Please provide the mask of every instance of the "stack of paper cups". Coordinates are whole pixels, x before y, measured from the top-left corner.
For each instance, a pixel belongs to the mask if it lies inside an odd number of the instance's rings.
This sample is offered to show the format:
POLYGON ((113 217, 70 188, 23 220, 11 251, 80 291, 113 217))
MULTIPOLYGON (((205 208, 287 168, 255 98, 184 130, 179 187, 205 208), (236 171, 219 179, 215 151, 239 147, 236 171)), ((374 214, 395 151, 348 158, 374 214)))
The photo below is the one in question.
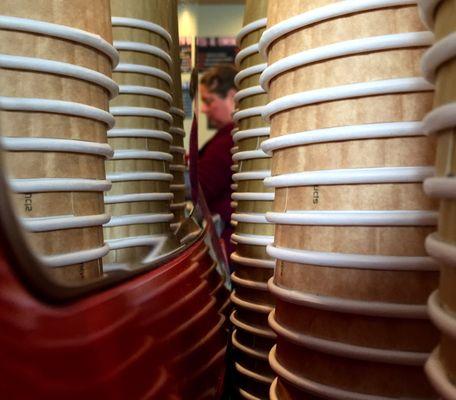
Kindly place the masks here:
POLYGON ((104 209, 103 192, 111 187, 106 179, 104 167, 105 158, 113 156, 106 139, 106 131, 113 126, 114 120, 108 111, 108 101, 117 95, 118 87, 111 77, 111 72, 118 62, 118 55, 112 44, 109 8, 109 2, 104 0, 95 3, 87 0, 76 0, 69 3, 52 0, 37 4, 24 1, 4 2, 0 5, 0 34, 1 38, 0 65, 0 106, 2 110, 0 146, 6 150, 6 164, 15 205, 32 248, 48 268, 49 274, 66 283, 99 278, 103 272, 101 259, 109 250, 103 240, 102 225, 110 220, 104 209))
POLYGON ((428 304, 431 319, 442 334, 440 345, 432 354, 426 365, 426 372, 434 387, 443 399, 456 399, 456 234, 456 185, 454 156, 455 152, 456 100, 455 80, 456 50, 456 10, 454 1, 444 0, 440 1, 420 1, 422 17, 427 26, 435 32, 435 43, 425 54, 422 59, 422 70, 428 81, 436 84, 434 108, 424 119, 424 128, 427 134, 437 134, 436 176, 426 179, 424 189, 429 196, 440 200, 439 220, 438 231, 427 237, 426 244, 427 251, 440 265, 441 276, 439 289, 430 296, 428 304))
POLYGON ((171 7, 169 2, 140 0, 133 3, 116 0, 111 0, 114 45, 120 52, 120 62, 114 72, 114 78, 120 87, 120 94, 110 105, 110 109, 116 120, 116 127, 108 132, 109 142, 114 150, 114 156, 107 164, 107 175, 113 185, 105 198, 106 207, 112 214, 111 221, 105 225, 105 235, 111 250, 105 262, 117 266, 140 261, 151 252, 151 248, 159 248, 164 240, 170 233, 169 223, 174 219, 169 207, 173 196, 170 190, 170 183, 174 176, 170 173, 169 166, 173 159, 170 149, 172 137, 169 132, 173 119, 169 111, 172 104, 172 82, 171 71, 173 62, 170 54, 173 41, 169 32, 169 26, 171 7))
POLYGON ((420 58, 433 39, 420 20, 416 3, 408 0, 327 1, 317 0, 303 2, 270 0, 267 28, 260 41, 260 51, 268 57, 268 64, 259 81, 270 96, 263 116, 271 122, 271 138, 263 143, 263 151, 273 154, 272 176, 264 181, 267 186, 276 190, 273 212, 267 213, 268 221, 275 224, 274 244, 268 247, 268 253, 277 259, 276 271, 268 286, 276 298, 276 309, 269 315, 269 324, 278 335, 277 345, 270 353, 271 366, 279 376, 277 384, 285 394, 282 398, 302 398, 309 395, 340 399, 389 398, 431 398, 434 392, 424 377, 423 364, 437 341, 437 332, 428 319, 425 302, 438 283, 438 265, 425 253, 424 240, 437 223, 436 204, 423 193, 422 181, 433 174, 434 140, 425 136, 421 120, 432 106, 433 86, 420 76, 420 58))
POLYGON ((231 297, 234 307, 231 320, 235 328, 232 335, 232 343, 235 350, 234 361, 239 393, 242 398, 266 399, 273 377, 273 373, 268 364, 268 354, 274 343, 275 335, 267 324, 267 316, 273 306, 273 301, 267 287, 267 281, 273 274, 274 262, 266 253, 266 245, 272 242, 274 228, 266 219, 266 212, 272 211, 273 190, 265 187, 262 180, 270 175, 271 157, 261 150, 261 143, 269 137, 269 126, 262 119, 261 115, 267 102, 266 91, 259 86, 259 78, 266 65, 259 52, 259 40, 266 26, 267 1, 247 0, 245 8, 244 26, 237 37, 240 50, 236 58, 236 64, 240 71, 234 80, 238 88, 235 98, 237 109, 233 118, 238 127, 232 132, 235 145, 232 151, 233 155, 233 179, 237 187, 232 196, 235 208, 232 218, 234 229, 232 239, 236 246, 236 250, 231 257, 234 267, 232 278, 234 289, 231 297))
POLYGON ((181 73, 178 20, 177 5, 177 1, 173 0, 171 8, 171 20, 170 25, 172 40, 171 54, 173 61, 171 68, 171 73, 173 80, 173 102, 170 110, 173 120, 170 130, 173 139, 170 151, 173 157, 173 160, 170 166, 170 171, 173 176, 171 184, 171 190, 174 196, 171 206, 171 209, 174 215, 173 226, 176 229, 186 216, 185 211, 186 207, 185 184, 184 175, 186 168, 184 141, 185 134, 184 125, 185 113, 183 109, 183 103, 181 73))

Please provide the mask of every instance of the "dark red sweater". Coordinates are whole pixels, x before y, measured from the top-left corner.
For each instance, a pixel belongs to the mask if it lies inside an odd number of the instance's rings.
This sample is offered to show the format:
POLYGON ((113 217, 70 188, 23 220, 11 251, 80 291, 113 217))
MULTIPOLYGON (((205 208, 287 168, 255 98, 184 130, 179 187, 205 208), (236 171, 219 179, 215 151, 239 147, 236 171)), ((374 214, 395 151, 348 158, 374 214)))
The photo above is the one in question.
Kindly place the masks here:
POLYGON ((227 247, 227 252, 230 253, 230 247, 229 239, 232 232, 230 223, 232 210, 231 205, 231 185, 232 181, 231 177, 232 173, 231 169, 232 161, 231 148, 234 146, 231 132, 234 127, 234 124, 229 124, 219 130, 211 140, 209 140, 199 152, 198 161, 198 178, 206 199, 209 208, 212 214, 220 214, 225 225, 225 229, 222 235, 227 247))

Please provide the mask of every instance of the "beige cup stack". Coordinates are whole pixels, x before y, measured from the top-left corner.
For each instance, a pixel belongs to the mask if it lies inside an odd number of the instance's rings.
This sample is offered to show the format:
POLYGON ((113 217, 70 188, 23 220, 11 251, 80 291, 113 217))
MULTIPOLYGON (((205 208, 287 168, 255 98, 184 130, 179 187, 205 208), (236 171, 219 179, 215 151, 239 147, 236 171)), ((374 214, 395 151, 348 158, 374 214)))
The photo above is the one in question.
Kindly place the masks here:
POLYGON ((185 113, 183 109, 181 70, 179 38, 177 4, 177 0, 172 0, 173 5, 171 11, 171 20, 170 24, 172 37, 173 41, 171 51, 171 55, 173 59, 173 63, 171 67, 171 73, 173 80, 173 102, 170 110, 173 120, 170 130, 173 139, 170 148, 171 155, 173 156, 173 160, 170 166, 170 171, 173 176, 170 188, 173 195, 173 200, 171 206, 174 216, 173 222, 171 226, 173 230, 177 230, 184 219, 186 218, 186 204, 185 181, 184 176, 186 169, 184 142, 185 133, 184 126, 185 113))
POLYGON ((172 76, 173 64, 173 40, 170 27, 172 8, 177 6, 174 2, 165 2, 158 0, 141 0, 133 2, 111 0, 112 23, 114 44, 120 55, 120 62, 114 71, 113 76, 120 88, 118 97, 110 103, 110 109, 116 120, 115 128, 108 131, 108 140, 114 151, 113 159, 107 162, 107 178, 112 181, 112 188, 105 196, 106 207, 112 216, 111 221, 105 225, 105 236, 111 249, 104 263, 116 268, 121 268, 129 263, 139 262, 152 257, 171 236, 170 223, 175 219, 169 207, 174 196, 169 186, 174 177, 170 172, 170 164, 174 161, 170 146, 173 140, 169 130, 174 120, 169 108, 173 106, 173 80, 172 76))
POLYGON ((425 135, 422 119, 432 108, 433 86, 421 76, 420 58, 433 41, 433 36, 421 22, 416 2, 405 0, 317 0, 297 1, 269 0, 268 26, 260 41, 260 50, 269 62, 259 81, 270 97, 263 115, 271 124, 270 139, 263 142, 262 149, 273 156, 271 177, 265 179, 265 185, 276 190, 273 211, 267 213, 267 220, 275 225, 274 243, 268 247, 268 254, 277 259, 274 278, 269 281, 269 288, 276 300, 276 307, 269 317, 270 325, 277 335, 277 344, 270 353, 269 361, 277 376, 270 393, 272 399, 394 399, 399 398, 424 399, 437 397, 425 376, 423 366, 438 339, 438 333, 429 320, 426 305, 428 296, 437 287, 439 275, 437 263, 425 253, 425 239, 437 223, 437 204, 423 192, 423 181, 434 174, 435 138, 425 135))
POLYGON ((103 192, 111 186, 105 176, 105 159, 112 157, 112 150, 106 142, 106 131, 113 126, 114 120, 108 111, 108 101, 117 95, 118 86, 111 78, 111 72, 118 62, 118 55, 112 44, 109 4, 107 0, 96 1, 78 0, 67 2, 56 0, 3 0, 0 5, 0 104, 1 146, 5 151, 6 169, 12 191, 12 200, 32 249, 51 275, 59 281, 73 283, 100 278, 103 274, 102 259, 110 250, 103 240, 103 224, 110 220, 104 209, 103 192))
POLYGON ((245 7, 244 25, 237 37, 240 50, 236 58, 236 64, 239 70, 235 80, 238 89, 235 98, 237 108, 233 118, 238 127, 232 132, 235 145, 233 149, 233 181, 237 185, 232 197, 235 208, 232 217, 234 228, 232 239, 237 248, 231 257, 233 268, 232 281, 234 288, 231 298, 234 308, 231 317, 231 321, 234 327, 232 338, 234 353, 234 367, 236 371, 239 394, 242 398, 253 399, 266 399, 273 379, 273 374, 268 362, 268 354, 274 343, 275 335, 268 326, 267 317, 274 304, 267 287, 267 281, 273 274, 274 262, 266 253, 266 246, 272 242, 273 226, 266 221, 266 212, 271 210, 274 196, 271 189, 266 188, 263 183, 263 179, 270 175, 271 158, 261 150, 261 143, 269 137, 269 126, 262 119, 261 114, 267 102, 266 92, 259 86, 259 78, 266 65, 260 55, 258 42, 266 26, 267 1, 247 0, 245 7))
POLYGON ((429 254, 439 263, 441 275, 439 288, 430 297, 428 302, 429 312, 432 321, 441 333, 440 344, 433 352, 426 364, 426 371, 429 379, 441 398, 448 400, 456 398, 456 189, 456 180, 454 176, 456 171, 455 157, 456 95, 456 4, 454 0, 443 0, 441 1, 420 1, 421 15, 425 23, 435 34, 435 43, 425 54, 422 59, 422 71, 428 81, 435 84, 435 92, 434 109, 424 118, 424 128, 427 133, 436 136, 437 142, 436 172, 434 177, 428 178, 424 183, 424 190, 431 197, 440 200, 438 231, 427 237, 426 248, 429 254))

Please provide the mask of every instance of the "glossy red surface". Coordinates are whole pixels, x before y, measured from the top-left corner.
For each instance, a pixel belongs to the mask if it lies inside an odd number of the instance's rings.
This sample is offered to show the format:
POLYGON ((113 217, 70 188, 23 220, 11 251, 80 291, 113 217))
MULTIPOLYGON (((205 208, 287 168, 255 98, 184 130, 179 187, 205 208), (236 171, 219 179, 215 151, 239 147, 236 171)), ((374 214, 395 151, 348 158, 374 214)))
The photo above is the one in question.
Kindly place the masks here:
POLYGON ((210 262, 205 255, 203 265, 194 257, 206 247, 201 240, 171 262, 157 269, 101 292, 62 306, 46 304, 34 298, 16 278, 0 246, 0 399, 79 399, 174 399, 217 399, 220 395, 224 372, 224 359, 227 339, 224 330, 224 317, 219 314, 217 300, 210 294, 211 288, 201 274, 210 262))

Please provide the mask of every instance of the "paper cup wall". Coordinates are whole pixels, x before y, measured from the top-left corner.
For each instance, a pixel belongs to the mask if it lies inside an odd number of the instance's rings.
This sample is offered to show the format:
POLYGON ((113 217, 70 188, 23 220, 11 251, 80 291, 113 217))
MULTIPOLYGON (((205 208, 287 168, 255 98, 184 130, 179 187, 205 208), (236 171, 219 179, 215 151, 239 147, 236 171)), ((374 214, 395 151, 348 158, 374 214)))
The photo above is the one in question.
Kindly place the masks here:
MULTIPOLYGON (((170 25, 173 42, 171 49, 171 54, 174 61, 172 65, 171 72, 173 79, 173 104, 170 110, 173 120, 170 131, 173 137, 172 147, 173 161, 170 167, 173 177, 172 184, 177 184, 181 189, 185 182, 184 173, 186 168, 184 144, 185 131, 184 130, 184 124, 185 114, 183 108, 180 53, 177 5, 177 0, 172 0, 171 20, 170 25)), ((174 214, 174 223, 182 222, 186 218, 185 210, 186 206, 185 197, 185 186, 184 189, 174 191, 174 197, 171 209, 174 214)))
POLYGON ((118 87, 111 77, 111 72, 118 62, 118 55, 112 44, 109 9, 109 2, 104 0, 95 3, 84 0, 75 0, 69 4, 50 0, 31 3, 24 1, 3 1, 0 6, 0 59, 1 123, 2 129, 1 146, 6 152, 6 166, 17 212, 32 247, 46 265, 50 274, 66 283, 99 278, 103 273, 101 258, 109 251, 103 240, 102 225, 110 220, 104 209, 103 192, 111 187, 105 176, 104 160, 112 156, 112 150, 106 142, 106 131, 113 126, 114 120, 108 111, 108 101, 117 95, 118 87))
POLYGON ((114 156, 107 164, 107 175, 113 184, 111 191, 106 194, 105 203, 112 216, 111 221, 105 225, 104 233, 111 250, 105 261, 113 266, 121 266, 140 261, 151 252, 152 247, 158 248, 171 233, 169 225, 173 218, 170 206, 173 196, 169 186, 173 177, 169 167, 173 159, 170 149, 173 138, 169 132, 173 119, 170 110, 173 103, 173 80, 171 74, 174 62, 171 55, 173 40, 170 33, 170 23, 171 3, 159 1, 139 1, 127 3, 119 0, 111 0, 114 45, 120 52, 120 62, 114 72, 114 79, 120 84, 120 94, 110 105, 110 109, 116 120, 115 128, 108 132, 109 142, 114 150, 114 156))
POLYGON ((267 325, 267 315, 274 305, 266 283, 273 273, 274 263, 266 253, 266 244, 271 242, 274 231, 273 225, 267 222, 265 216, 272 208, 273 192, 262 184, 264 177, 270 175, 271 158, 261 150, 261 144, 269 135, 268 124, 262 120, 261 114, 267 102, 266 91, 259 86, 259 76, 266 66, 259 53, 258 42, 266 26, 267 1, 252 1, 246 1, 244 25, 236 38, 240 49, 235 62, 239 70, 235 80, 238 90, 235 99, 237 109, 233 118, 238 127, 233 132, 233 139, 235 143, 233 150, 233 179, 238 187, 231 197, 235 203, 235 211, 232 215, 234 230, 233 241, 236 245, 236 251, 231 257, 234 268, 232 279, 234 289, 231 299, 235 307, 230 319, 235 328, 232 338, 233 347, 235 351, 234 366, 237 376, 238 391, 242 398, 266 399, 274 375, 268 364, 267 356, 274 343, 274 334, 267 325))
POLYGON ((260 41, 260 50, 268 59, 268 66, 260 77, 261 86, 268 91, 269 102, 263 115, 271 123, 271 138, 263 142, 262 149, 273 156, 271 177, 265 179, 265 185, 276 190, 273 211, 267 214, 267 219, 276 225, 274 243, 267 252, 278 260, 275 275, 268 285, 278 301, 276 309, 269 317, 270 325, 278 335, 277 347, 270 354, 270 364, 280 377, 299 388, 303 393, 332 398, 362 398, 369 396, 431 398, 433 393, 422 372, 422 365, 437 338, 435 330, 427 319, 426 299, 439 282, 436 264, 425 254, 424 241, 436 223, 436 203, 428 198, 422 190, 422 181, 433 173, 434 139, 426 137, 421 120, 432 106, 433 87, 420 76, 420 58, 434 39, 420 21, 416 4, 406 1, 327 1, 287 2, 269 1, 268 26, 260 41))
POLYGON ((431 197, 440 200, 439 223, 437 232, 431 234, 426 241, 426 248, 429 253, 440 265, 441 276, 439 290, 431 295, 428 302, 431 319, 442 334, 440 345, 432 354, 426 365, 426 372, 433 386, 444 399, 456 398, 456 287, 456 197, 455 162, 455 134, 454 129, 456 125, 454 114, 456 110, 455 71, 456 62, 455 37, 456 2, 451 1, 422 2, 420 4, 423 21, 435 32, 435 43, 422 58, 422 68, 424 76, 436 86, 434 108, 424 119, 424 128, 428 134, 436 134, 437 140, 436 175, 425 180, 424 190, 431 197))

